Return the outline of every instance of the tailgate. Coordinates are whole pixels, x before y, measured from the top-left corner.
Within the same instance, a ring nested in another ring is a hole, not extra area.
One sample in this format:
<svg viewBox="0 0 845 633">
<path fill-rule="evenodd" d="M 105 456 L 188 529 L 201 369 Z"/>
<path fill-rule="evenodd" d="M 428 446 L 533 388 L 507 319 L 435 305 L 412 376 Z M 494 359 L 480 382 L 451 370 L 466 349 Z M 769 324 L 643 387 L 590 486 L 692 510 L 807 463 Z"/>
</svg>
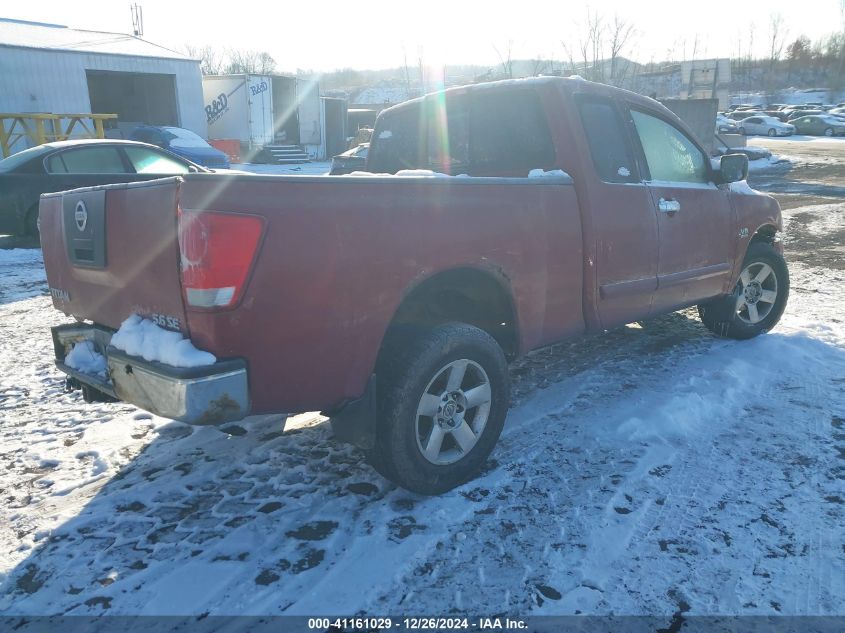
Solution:
<svg viewBox="0 0 845 633">
<path fill-rule="evenodd" d="M 151 318 L 160 325 L 175 330 L 185 330 L 185 311 L 180 280 L 180 258 L 177 227 L 177 207 L 181 179 L 177 177 L 138 183 L 99 186 L 42 196 L 40 207 L 40 232 L 47 278 L 54 306 L 69 315 L 117 329 L 132 312 Z"/>
</svg>

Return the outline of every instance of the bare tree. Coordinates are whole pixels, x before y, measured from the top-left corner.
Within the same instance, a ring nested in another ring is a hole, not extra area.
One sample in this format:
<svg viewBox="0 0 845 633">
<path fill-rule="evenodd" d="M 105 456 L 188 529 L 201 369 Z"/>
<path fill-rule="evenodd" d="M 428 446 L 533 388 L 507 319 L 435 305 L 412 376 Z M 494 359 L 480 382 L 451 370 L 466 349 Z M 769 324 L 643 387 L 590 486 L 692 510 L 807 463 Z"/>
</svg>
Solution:
<svg viewBox="0 0 845 633">
<path fill-rule="evenodd" d="M 514 44 L 513 40 L 509 40 L 501 53 L 499 49 L 495 44 L 493 47 L 499 58 L 502 66 L 503 73 L 509 78 L 513 78 L 513 63 L 512 59 L 513 45 Z"/>
<path fill-rule="evenodd" d="M 697 31 L 694 36 L 692 50 L 690 58 L 690 61 L 695 61 L 698 55 L 699 49 L 699 34 Z"/>
<path fill-rule="evenodd" d="M 620 54 L 635 34 L 635 30 L 633 24 L 624 19 L 621 19 L 617 13 L 614 18 L 610 26 L 610 83 L 614 85 L 621 85 L 628 67 L 620 70 L 619 65 Z"/>
<path fill-rule="evenodd" d="M 576 64 L 574 60 L 573 50 L 571 46 L 565 41 L 561 41 L 562 48 L 568 59 L 569 63 L 569 69 L 570 73 L 576 73 Z"/>
<path fill-rule="evenodd" d="M 247 50 L 230 50 L 228 53 L 228 63 L 226 67 L 227 73 L 232 74 L 246 73 L 255 74 L 266 74 L 273 73 L 276 69 L 276 61 L 266 52 L 262 52 Z"/>
<path fill-rule="evenodd" d="M 532 68 L 532 76 L 539 76 L 543 74 L 550 66 L 550 62 L 546 60 L 544 55 L 539 53 L 531 60 Z"/>
<path fill-rule="evenodd" d="M 769 42 L 770 46 L 769 57 L 769 68 L 770 72 L 774 70 L 775 63 L 780 60 L 783 50 L 788 31 L 785 27 L 783 19 L 780 13 L 776 13 L 770 16 L 770 23 Z"/>
<path fill-rule="evenodd" d="M 215 75 L 220 74 L 224 71 L 225 63 L 224 55 L 220 50 L 208 45 L 203 46 L 185 45 L 185 51 L 188 56 L 201 62 L 201 73 L 204 75 Z"/>
<path fill-rule="evenodd" d="M 604 29 L 603 19 L 600 13 L 591 13 L 588 8 L 587 22 L 588 36 L 592 49 L 592 78 L 597 81 L 605 81 L 604 65 L 599 63 L 603 59 L 604 43 Z"/>
</svg>

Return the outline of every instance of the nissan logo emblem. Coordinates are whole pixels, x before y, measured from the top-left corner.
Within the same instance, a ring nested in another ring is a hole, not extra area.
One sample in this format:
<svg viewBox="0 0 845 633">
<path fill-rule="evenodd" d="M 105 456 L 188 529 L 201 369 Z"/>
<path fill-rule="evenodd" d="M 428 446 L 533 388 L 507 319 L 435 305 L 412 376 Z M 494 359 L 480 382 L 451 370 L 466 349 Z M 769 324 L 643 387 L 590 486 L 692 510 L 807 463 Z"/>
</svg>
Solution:
<svg viewBox="0 0 845 633">
<path fill-rule="evenodd" d="M 76 203 L 74 218 L 75 217 L 76 226 L 80 232 L 84 231 L 87 225 L 88 217 L 88 213 L 87 208 L 83 200 L 81 200 Z"/>
</svg>

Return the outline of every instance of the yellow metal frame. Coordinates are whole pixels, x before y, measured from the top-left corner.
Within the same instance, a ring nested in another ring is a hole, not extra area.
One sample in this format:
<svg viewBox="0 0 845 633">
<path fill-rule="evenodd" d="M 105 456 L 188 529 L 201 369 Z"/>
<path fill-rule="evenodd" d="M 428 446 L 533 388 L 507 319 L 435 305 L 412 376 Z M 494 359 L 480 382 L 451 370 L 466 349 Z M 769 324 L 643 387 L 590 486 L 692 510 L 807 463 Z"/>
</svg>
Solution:
<svg viewBox="0 0 845 633">
<path fill-rule="evenodd" d="M 105 138 L 104 121 L 118 119 L 118 114 L 67 114 L 37 113 L 0 113 L 0 155 L 5 158 L 11 154 L 11 147 L 24 138 L 29 138 L 33 145 L 39 145 L 47 142 L 65 140 L 69 139 L 77 128 L 76 138 Z"/>
</svg>

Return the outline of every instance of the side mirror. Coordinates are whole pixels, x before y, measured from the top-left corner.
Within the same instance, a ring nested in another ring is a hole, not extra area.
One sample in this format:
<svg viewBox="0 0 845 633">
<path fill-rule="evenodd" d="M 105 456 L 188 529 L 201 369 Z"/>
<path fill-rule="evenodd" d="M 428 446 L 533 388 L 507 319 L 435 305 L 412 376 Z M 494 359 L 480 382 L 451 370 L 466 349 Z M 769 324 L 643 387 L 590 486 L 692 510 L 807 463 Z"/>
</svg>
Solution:
<svg viewBox="0 0 845 633">
<path fill-rule="evenodd" d="M 746 179 L 748 174 L 748 157 L 744 154 L 724 154 L 720 159 L 720 166 L 719 170 L 720 180 L 723 183 L 729 183 L 741 181 Z"/>
</svg>

